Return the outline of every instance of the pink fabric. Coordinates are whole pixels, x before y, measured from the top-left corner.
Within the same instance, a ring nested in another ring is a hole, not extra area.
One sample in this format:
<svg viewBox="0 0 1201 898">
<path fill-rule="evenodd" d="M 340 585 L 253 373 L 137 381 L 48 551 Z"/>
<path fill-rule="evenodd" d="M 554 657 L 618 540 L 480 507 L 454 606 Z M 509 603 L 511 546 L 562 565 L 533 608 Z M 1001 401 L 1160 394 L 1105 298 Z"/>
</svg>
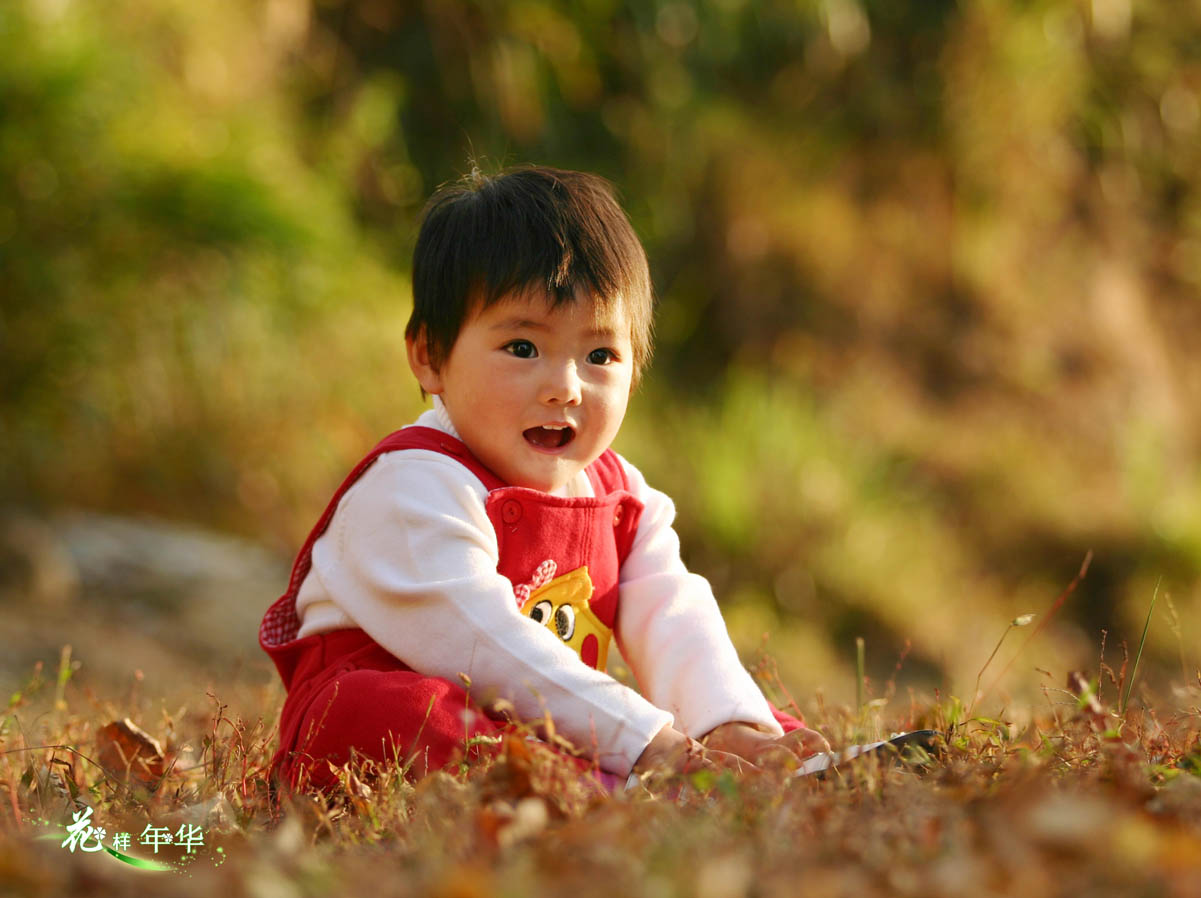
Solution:
<svg viewBox="0 0 1201 898">
<path fill-rule="evenodd" d="M 785 733 L 791 732 L 797 729 L 804 728 L 805 724 L 803 718 L 796 717 L 775 707 L 774 704 L 769 703 L 772 713 L 776 720 L 782 727 Z"/>
</svg>

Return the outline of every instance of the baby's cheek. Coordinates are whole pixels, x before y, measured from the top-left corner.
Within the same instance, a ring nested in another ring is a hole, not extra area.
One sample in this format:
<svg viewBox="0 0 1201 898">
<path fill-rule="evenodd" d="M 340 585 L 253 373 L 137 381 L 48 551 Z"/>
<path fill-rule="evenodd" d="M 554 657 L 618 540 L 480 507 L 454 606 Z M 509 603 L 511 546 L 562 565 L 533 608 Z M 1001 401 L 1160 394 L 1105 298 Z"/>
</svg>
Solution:
<svg viewBox="0 0 1201 898">
<path fill-rule="evenodd" d="M 620 427 L 627 408 L 628 397 L 623 395 L 605 397 L 600 404 L 602 412 L 607 422 L 607 426 L 615 432 Z"/>
</svg>

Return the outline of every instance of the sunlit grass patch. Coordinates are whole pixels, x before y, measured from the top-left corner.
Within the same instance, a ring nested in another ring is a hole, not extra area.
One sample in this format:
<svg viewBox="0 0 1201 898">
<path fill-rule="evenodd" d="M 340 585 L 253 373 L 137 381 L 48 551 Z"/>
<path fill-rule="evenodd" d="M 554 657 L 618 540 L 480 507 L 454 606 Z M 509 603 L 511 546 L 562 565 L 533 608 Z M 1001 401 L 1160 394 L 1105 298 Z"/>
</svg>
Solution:
<svg viewBox="0 0 1201 898">
<path fill-rule="evenodd" d="M 267 690 L 240 696 L 237 712 L 215 697 L 200 697 L 195 707 L 157 713 L 83 697 L 68 683 L 57 707 L 49 680 L 13 700 L 0 726 L 0 882 L 14 895 L 174 893 L 439 895 L 758 895 L 795 894 L 798 888 L 873 895 L 961 893 L 981 888 L 1032 896 L 1064 894 L 1065 882 L 1097 895 L 1188 894 L 1201 880 L 1201 686 L 1180 683 L 1177 699 L 1120 713 L 1088 691 L 1048 690 L 1046 706 L 969 717 L 963 701 L 910 698 L 905 708 L 820 705 L 808 709 L 808 721 L 840 746 L 870 730 L 935 728 L 945 737 L 942 757 L 924 772 L 883 755 L 836 768 L 822 778 L 720 773 L 666 778 L 609 797 L 574 762 L 525 739 L 507 740 L 495 757 L 409 782 L 399 765 L 350 764 L 338 771 L 338 785 L 325 795 L 278 793 L 267 778 L 276 697 Z M 107 853 L 68 850 L 66 825 L 85 808 L 108 835 L 131 834 L 126 856 L 156 857 L 137 837 L 147 828 L 204 835 L 189 855 L 163 844 L 156 855 L 175 872 L 138 871 Z M 131 728 L 112 728 L 128 710 Z M 112 764 L 115 749 L 130 763 Z"/>
</svg>

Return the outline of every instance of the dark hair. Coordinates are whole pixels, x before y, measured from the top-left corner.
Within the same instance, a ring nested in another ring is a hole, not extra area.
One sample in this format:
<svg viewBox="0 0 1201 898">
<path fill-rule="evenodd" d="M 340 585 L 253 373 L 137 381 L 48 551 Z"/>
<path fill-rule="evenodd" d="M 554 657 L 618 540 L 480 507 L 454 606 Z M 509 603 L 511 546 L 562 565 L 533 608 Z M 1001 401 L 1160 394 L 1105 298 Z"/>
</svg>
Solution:
<svg viewBox="0 0 1201 898">
<path fill-rule="evenodd" d="M 533 289 L 544 291 L 553 308 L 574 301 L 582 290 L 601 308 L 619 302 L 631 324 L 635 381 L 651 355 L 652 295 L 646 254 L 607 181 L 593 174 L 531 166 L 507 170 L 491 177 L 476 170 L 457 183 L 440 189 L 427 203 L 413 256 L 413 310 L 405 331 L 410 340 L 425 337 L 431 362 L 437 367 L 446 360 L 464 322 L 479 301 L 488 307 L 509 293 Z"/>
</svg>

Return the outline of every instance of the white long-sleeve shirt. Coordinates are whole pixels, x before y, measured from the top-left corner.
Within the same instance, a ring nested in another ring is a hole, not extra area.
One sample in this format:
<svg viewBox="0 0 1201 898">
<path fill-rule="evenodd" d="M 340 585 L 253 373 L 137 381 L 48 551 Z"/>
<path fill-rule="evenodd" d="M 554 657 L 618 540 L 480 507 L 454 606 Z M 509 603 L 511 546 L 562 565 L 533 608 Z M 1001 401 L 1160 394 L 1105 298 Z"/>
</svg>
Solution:
<svg viewBox="0 0 1201 898">
<path fill-rule="evenodd" d="M 626 775 L 656 733 L 667 724 L 697 737 L 728 721 L 745 721 L 781 733 L 762 693 L 739 661 L 707 580 L 687 571 L 680 557 L 671 499 L 648 486 L 639 471 L 622 458 L 631 492 L 644 506 L 632 548 L 619 574 L 620 603 L 615 638 L 642 689 L 642 695 L 587 665 L 545 627 L 520 614 L 510 581 L 497 571 L 499 551 L 494 528 L 485 511 L 486 488 L 464 465 L 439 452 L 413 449 L 383 454 L 344 495 L 328 528 L 312 547 L 312 566 L 295 599 L 301 636 L 356 626 L 414 670 L 456 682 L 465 673 L 477 702 L 508 701 L 521 719 L 534 720 L 549 714 L 558 732 L 612 773 Z M 434 407 L 415 422 L 458 436 L 437 399 Z M 570 495 L 592 495 L 589 479 L 583 472 L 564 491 Z"/>
</svg>

